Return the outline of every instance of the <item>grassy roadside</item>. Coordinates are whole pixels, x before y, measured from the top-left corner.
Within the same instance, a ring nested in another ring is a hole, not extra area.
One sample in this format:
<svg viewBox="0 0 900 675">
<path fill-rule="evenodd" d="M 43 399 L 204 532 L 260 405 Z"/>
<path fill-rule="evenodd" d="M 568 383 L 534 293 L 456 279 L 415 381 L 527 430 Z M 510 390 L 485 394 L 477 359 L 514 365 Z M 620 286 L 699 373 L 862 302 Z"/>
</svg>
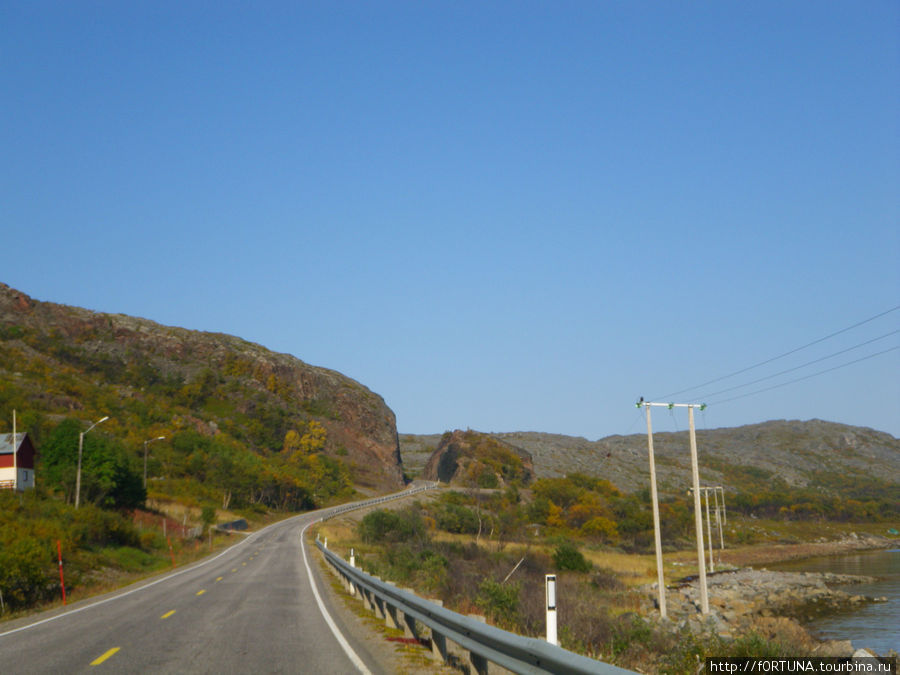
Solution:
<svg viewBox="0 0 900 675">
<path fill-rule="evenodd" d="M 246 535 L 209 530 L 200 537 L 183 536 L 183 518 L 173 519 L 163 511 L 106 512 L 89 505 L 77 510 L 56 500 L 40 498 L 36 495 L 13 499 L 8 494 L 3 498 L 3 540 L 0 544 L 0 588 L 4 597 L 0 623 L 63 607 L 58 561 L 61 548 L 67 605 L 119 589 L 179 567 L 183 567 L 228 548 Z M 252 514 L 248 521 L 251 528 L 256 529 L 296 514 Z"/>
<path fill-rule="evenodd" d="M 320 536 L 328 538 L 329 548 L 345 556 L 354 548 L 358 565 L 369 572 L 416 590 L 422 597 L 439 597 L 447 608 L 465 614 L 485 614 L 490 623 L 520 634 L 541 637 L 543 626 L 543 574 L 557 571 L 560 597 L 565 598 L 566 620 L 560 635 L 562 647 L 641 672 L 692 673 L 698 655 L 788 656 L 798 649 L 790 631 L 802 631 L 799 626 L 785 624 L 783 633 L 754 628 L 734 639 L 724 639 L 712 628 L 661 626 L 640 618 L 647 606 L 639 596 L 646 593 L 646 585 L 656 581 L 656 561 L 653 553 L 627 553 L 608 545 L 581 541 L 580 553 L 591 563 L 590 571 L 558 571 L 556 555 L 564 540 L 553 536 L 502 540 L 485 531 L 475 535 L 446 532 L 438 528 L 427 503 L 441 498 L 433 493 L 418 510 L 395 504 L 396 518 L 381 518 L 378 522 L 400 522 L 401 530 L 386 533 L 383 541 L 366 540 L 365 513 L 351 513 L 318 525 Z M 884 535 L 892 524 L 769 520 L 735 515 L 730 517 L 725 533 L 726 549 L 714 551 L 722 566 L 759 566 L 784 560 L 840 553 L 872 547 L 872 540 L 861 535 Z M 664 555 L 666 581 L 670 584 L 696 572 L 697 552 L 692 540 L 685 539 L 675 551 L 670 543 Z"/>
</svg>

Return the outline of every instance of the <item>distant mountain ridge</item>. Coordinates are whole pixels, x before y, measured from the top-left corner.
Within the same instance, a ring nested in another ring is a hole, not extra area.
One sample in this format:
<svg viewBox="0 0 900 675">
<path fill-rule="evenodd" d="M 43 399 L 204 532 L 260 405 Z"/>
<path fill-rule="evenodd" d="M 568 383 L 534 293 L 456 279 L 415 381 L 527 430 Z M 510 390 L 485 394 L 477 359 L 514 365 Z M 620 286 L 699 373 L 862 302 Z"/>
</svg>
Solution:
<svg viewBox="0 0 900 675">
<path fill-rule="evenodd" d="M 820 420 L 798 421 L 778 420 L 732 428 L 697 430 L 697 439 L 701 482 L 705 485 L 721 485 L 733 491 L 748 479 L 765 484 L 780 479 L 790 486 L 799 487 L 815 486 L 827 491 L 830 485 L 854 480 L 864 482 L 867 477 L 896 484 L 900 483 L 900 440 L 884 432 Z M 621 489 L 630 492 L 649 487 L 647 434 L 616 435 L 593 441 L 578 437 L 536 432 L 508 432 L 487 434 L 531 453 L 537 478 L 561 476 L 576 472 L 607 479 Z M 654 432 L 654 454 L 660 491 L 683 494 L 690 485 L 690 457 L 688 432 Z M 426 455 L 436 448 L 441 436 L 400 434 L 400 445 L 406 468 L 414 476 Z"/>
<path fill-rule="evenodd" d="M 381 397 L 342 373 L 307 364 L 291 355 L 277 353 L 234 336 L 164 326 L 146 319 L 33 300 L 22 292 L 0 283 L 0 376 L 7 384 L 0 386 L 0 409 L 16 406 L 21 416 L 78 416 L 85 406 L 85 391 L 108 402 L 106 407 L 118 409 L 117 422 L 137 428 L 191 427 L 208 436 L 222 430 L 255 452 L 279 452 L 292 429 L 303 430 L 313 420 L 327 431 L 323 452 L 348 465 L 357 483 L 384 491 L 404 485 L 394 414 Z M 172 405 L 164 412 L 146 409 L 151 396 L 158 408 L 160 400 Z"/>
</svg>

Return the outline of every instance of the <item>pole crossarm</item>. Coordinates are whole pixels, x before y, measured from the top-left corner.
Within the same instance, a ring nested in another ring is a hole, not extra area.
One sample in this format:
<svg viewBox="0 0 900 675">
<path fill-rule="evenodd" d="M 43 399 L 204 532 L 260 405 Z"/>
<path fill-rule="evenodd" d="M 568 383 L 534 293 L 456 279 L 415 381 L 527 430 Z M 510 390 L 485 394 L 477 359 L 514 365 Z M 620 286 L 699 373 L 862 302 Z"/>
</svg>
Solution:
<svg viewBox="0 0 900 675">
<path fill-rule="evenodd" d="M 669 409 L 678 408 L 696 408 L 702 411 L 708 407 L 706 403 L 695 404 L 693 403 L 685 404 L 681 403 L 655 402 L 644 401 L 642 399 L 635 404 L 637 408 L 645 407 L 665 407 Z"/>
</svg>

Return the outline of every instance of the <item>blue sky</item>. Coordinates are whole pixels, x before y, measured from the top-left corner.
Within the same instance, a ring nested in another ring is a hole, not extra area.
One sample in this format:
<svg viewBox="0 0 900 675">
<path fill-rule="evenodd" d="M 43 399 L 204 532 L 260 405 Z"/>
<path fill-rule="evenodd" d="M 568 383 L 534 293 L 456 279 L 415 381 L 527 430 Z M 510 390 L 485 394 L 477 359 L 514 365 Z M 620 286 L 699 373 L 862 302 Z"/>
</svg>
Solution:
<svg viewBox="0 0 900 675">
<path fill-rule="evenodd" d="M 0 280 L 38 299 L 140 316 L 170 325 L 229 333 L 347 374 L 382 395 L 396 413 L 400 432 L 428 433 L 467 427 L 488 431 L 536 430 L 594 437 L 643 431 L 633 401 L 688 389 L 791 350 L 900 306 L 900 3 L 876 2 L 669 3 L 665 2 L 207 2 L 0 2 L 0 234 Z M 714 397 L 697 425 L 716 428 L 779 419 L 818 418 L 872 427 L 900 436 L 900 362 L 899 309 L 777 361 L 677 397 L 685 403 L 884 337 L 816 364 Z M 713 401 L 755 391 L 893 348 L 890 352 L 790 385 L 716 405 Z M 656 413 L 655 428 L 685 429 L 686 418 Z"/>
</svg>

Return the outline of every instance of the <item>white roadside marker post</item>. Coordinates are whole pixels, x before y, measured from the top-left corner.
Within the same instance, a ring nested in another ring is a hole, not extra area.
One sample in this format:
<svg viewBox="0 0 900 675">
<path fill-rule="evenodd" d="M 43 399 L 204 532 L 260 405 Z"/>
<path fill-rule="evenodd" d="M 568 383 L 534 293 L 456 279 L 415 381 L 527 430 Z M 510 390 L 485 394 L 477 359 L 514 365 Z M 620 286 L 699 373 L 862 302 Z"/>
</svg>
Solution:
<svg viewBox="0 0 900 675">
<path fill-rule="evenodd" d="M 556 581 L 556 575 L 548 574 L 545 575 L 546 601 L 546 641 L 551 644 L 558 645 L 557 628 L 557 604 Z"/>
</svg>

